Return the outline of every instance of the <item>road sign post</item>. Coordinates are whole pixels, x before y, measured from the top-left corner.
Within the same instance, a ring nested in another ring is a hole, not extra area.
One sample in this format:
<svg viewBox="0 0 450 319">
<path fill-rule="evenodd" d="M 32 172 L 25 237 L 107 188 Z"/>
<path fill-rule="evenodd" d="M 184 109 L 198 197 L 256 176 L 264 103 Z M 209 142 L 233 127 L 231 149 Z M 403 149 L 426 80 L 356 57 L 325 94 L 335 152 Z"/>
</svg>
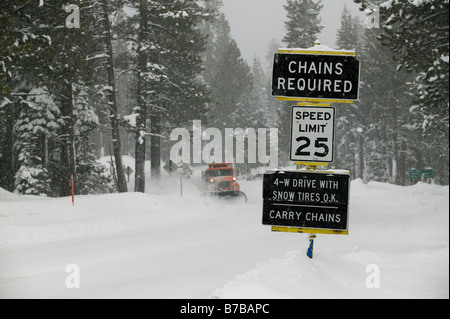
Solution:
<svg viewBox="0 0 450 319">
<path fill-rule="evenodd" d="M 305 170 L 276 172 L 264 175 L 263 190 L 263 225 L 272 225 L 272 231 L 279 232 L 310 233 L 310 245 L 307 252 L 309 258 L 313 258 L 313 244 L 317 234 L 348 234 L 348 212 L 350 172 L 317 171 L 317 166 L 326 166 L 334 160 L 335 109 L 328 103 L 352 103 L 359 98 L 359 81 L 360 65 L 354 51 L 332 50 L 316 41 L 315 46 L 309 49 L 281 49 L 275 55 L 272 82 L 272 93 L 278 100 L 297 101 L 299 106 L 292 106 L 290 153 L 290 159 L 298 165 L 305 165 Z"/>
<path fill-rule="evenodd" d="M 127 176 L 127 182 L 131 181 L 130 180 L 130 175 L 134 172 L 132 168 L 129 166 L 128 165 L 125 169 L 125 173 Z"/>
</svg>

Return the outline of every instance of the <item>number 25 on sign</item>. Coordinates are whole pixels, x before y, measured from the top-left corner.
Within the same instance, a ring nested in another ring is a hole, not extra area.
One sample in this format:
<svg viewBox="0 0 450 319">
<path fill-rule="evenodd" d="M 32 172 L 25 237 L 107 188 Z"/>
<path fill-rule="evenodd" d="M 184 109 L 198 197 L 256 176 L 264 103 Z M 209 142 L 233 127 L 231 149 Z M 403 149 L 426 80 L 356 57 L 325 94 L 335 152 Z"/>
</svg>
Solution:
<svg viewBox="0 0 450 319">
<path fill-rule="evenodd" d="M 333 107 L 297 106 L 292 106 L 292 115 L 290 159 L 295 162 L 333 162 L 334 154 L 334 132 L 335 110 Z"/>
</svg>

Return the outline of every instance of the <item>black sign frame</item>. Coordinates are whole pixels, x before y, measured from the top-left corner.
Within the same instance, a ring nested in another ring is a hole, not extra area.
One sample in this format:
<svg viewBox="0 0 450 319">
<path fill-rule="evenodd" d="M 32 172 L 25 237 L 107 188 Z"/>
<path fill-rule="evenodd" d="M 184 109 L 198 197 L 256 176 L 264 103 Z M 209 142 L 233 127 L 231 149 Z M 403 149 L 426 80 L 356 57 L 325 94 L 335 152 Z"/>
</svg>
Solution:
<svg viewBox="0 0 450 319">
<path fill-rule="evenodd" d="M 350 173 L 344 173 L 300 171 L 278 171 L 264 174 L 263 181 L 263 216 L 262 225 L 294 227 L 343 231 L 348 230 L 348 214 L 350 183 Z"/>
<path fill-rule="evenodd" d="M 359 95 L 360 64 L 355 56 L 349 55 L 304 54 L 286 53 L 276 53 L 274 57 L 272 84 L 272 95 L 281 97 L 332 100 L 359 100 Z M 346 93 L 346 88 L 351 83 L 351 89 Z M 309 74 L 304 74 L 299 71 L 305 71 Z M 332 88 L 334 91 L 327 91 Z M 321 91 L 318 91 L 320 86 Z"/>
</svg>

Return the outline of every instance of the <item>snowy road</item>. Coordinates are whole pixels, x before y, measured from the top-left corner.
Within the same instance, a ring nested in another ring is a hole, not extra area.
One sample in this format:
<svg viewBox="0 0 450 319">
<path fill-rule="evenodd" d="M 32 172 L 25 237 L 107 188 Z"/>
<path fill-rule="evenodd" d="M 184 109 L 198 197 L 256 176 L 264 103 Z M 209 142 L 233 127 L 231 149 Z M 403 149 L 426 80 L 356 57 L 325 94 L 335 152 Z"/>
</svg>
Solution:
<svg viewBox="0 0 450 319">
<path fill-rule="evenodd" d="M 0 189 L 0 298 L 212 298 L 350 298 L 449 298 L 449 186 L 421 184 L 409 187 L 403 187 L 373 182 L 365 185 L 359 180 L 352 182 L 350 205 L 350 232 L 349 236 L 329 235 L 317 235 L 313 261 L 306 257 L 308 237 L 302 234 L 271 233 L 270 228 L 262 225 L 261 181 L 241 181 L 242 189 L 248 194 L 248 203 L 239 202 L 229 203 L 200 197 L 195 178 L 185 182 L 184 197 L 180 197 L 178 180 L 174 179 L 145 194 L 132 193 L 89 196 L 78 196 L 73 208 L 68 197 L 57 199 L 17 196 Z M 65 281 L 75 273 L 66 271 L 66 267 L 75 264 L 79 268 L 80 289 L 68 289 Z M 379 286 L 374 288 L 366 283 L 373 269 L 377 270 Z"/>
<path fill-rule="evenodd" d="M 1 249 L 0 268 L 2 272 L 0 291 L 1 297 L 55 298 L 210 298 L 213 290 L 224 285 L 236 274 L 252 269 L 258 263 L 300 247 L 302 240 L 293 240 L 292 236 L 277 234 L 269 246 L 266 237 L 272 235 L 267 227 L 262 227 L 260 213 L 223 211 L 223 209 L 194 219 L 175 222 L 167 226 L 146 227 L 142 229 L 80 238 Z M 77 264 L 80 270 L 80 289 L 68 289 L 65 284 L 66 276 L 66 265 Z M 208 205 L 219 205 L 209 201 Z"/>
</svg>

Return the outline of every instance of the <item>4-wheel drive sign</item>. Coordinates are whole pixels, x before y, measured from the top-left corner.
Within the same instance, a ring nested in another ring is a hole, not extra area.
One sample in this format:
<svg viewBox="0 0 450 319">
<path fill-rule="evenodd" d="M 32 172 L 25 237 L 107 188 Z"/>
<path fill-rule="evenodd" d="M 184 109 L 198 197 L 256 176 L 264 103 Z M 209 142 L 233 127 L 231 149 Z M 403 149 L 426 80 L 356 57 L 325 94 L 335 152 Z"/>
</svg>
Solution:
<svg viewBox="0 0 450 319">
<path fill-rule="evenodd" d="M 354 55 L 338 55 L 339 51 L 334 51 L 335 55 L 319 54 L 307 54 L 307 52 L 301 54 L 291 53 L 279 53 L 275 54 L 272 82 L 272 95 L 280 97 L 331 100 L 357 100 L 359 91 L 359 62 Z"/>
<path fill-rule="evenodd" d="M 334 133 L 335 109 L 332 107 L 292 106 L 292 113 L 291 139 L 290 148 L 290 160 L 296 162 L 333 162 L 334 154 Z"/>
<path fill-rule="evenodd" d="M 292 171 L 278 171 L 264 174 L 263 183 L 263 225 L 295 227 L 334 230 L 340 231 L 348 230 L 348 213 L 350 178 L 348 171 L 343 171 L 342 173 L 330 172 Z"/>
</svg>

